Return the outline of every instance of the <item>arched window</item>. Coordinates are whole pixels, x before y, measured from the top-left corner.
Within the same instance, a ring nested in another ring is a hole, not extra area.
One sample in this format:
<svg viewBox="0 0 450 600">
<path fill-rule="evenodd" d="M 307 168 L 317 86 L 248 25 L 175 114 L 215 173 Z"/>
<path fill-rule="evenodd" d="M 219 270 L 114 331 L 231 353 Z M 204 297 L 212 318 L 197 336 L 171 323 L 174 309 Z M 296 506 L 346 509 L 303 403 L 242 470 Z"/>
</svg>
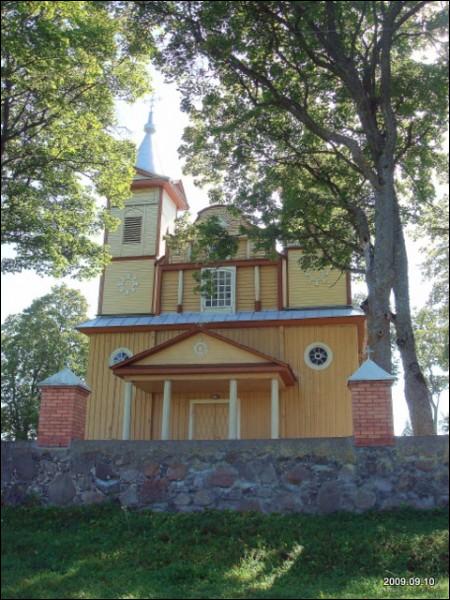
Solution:
<svg viewBox="0 0 450 600">
<path fill-rule="evenodd" d="M 114 350 L 110 356 L 109 362 L 109 366 L 113 366 L 133 356 L 133 353 L 127 348 L 122 347 L 115 350 Z"/>
</svg>

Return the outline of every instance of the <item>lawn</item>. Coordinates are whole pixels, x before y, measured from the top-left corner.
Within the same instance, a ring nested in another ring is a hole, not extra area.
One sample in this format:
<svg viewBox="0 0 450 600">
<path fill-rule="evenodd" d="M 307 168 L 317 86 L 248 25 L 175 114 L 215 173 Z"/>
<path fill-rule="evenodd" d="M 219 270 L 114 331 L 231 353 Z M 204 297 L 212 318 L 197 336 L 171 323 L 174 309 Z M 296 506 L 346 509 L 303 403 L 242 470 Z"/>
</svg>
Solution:
<svg viewBox="0 0 450 600">
<path fill-rule="evenodd" d="M 446 511 L 418 512 L 409 510 L 361 515 L 338 514 L 330 516 L 286 515 L 264 515 L 252 513 L 210 512 L 190 514 L 175 514 L 125 511 L 116 506 L 100 506 L 95 508 L 59 509 L 27 508 L 4 508 L 2 520 L 2 598 L 149 598 L 447 598 L 448 522 Z M 384 577 L 414 579 L 417 585 L 384 586 Z M 435 578 L 435 585 L 426 584 L 425 578 Z"/>
</svg>

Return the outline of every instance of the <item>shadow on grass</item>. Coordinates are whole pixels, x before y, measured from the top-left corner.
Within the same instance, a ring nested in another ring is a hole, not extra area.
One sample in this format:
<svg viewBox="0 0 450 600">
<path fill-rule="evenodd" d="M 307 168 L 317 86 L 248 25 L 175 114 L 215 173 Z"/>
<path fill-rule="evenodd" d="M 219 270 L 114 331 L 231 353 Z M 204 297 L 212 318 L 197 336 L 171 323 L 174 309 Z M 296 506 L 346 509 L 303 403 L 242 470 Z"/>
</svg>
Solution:
<svg viewBox="0 0 450 600">
<path fill-rule="evenodd" d="M 4 512 L 2 544 L 3 598 L 264 598 L 443 597 L 438 590 L 410 589 L 405 597 L 400 590 L 383 588 L 383 577 L 391 576 L 443 578 L 446 570 L 447 519 L 444 511 L 424 513 L 409 511 L 360 515 L 339 514 L 325 517 L 298 515 L 264 515 L 252 513 L 208 512 L 192 514 L 166 514 L 146 512 L 124 512 L 115 506 L 85 509 L 8 509 Z"/>
</svg>

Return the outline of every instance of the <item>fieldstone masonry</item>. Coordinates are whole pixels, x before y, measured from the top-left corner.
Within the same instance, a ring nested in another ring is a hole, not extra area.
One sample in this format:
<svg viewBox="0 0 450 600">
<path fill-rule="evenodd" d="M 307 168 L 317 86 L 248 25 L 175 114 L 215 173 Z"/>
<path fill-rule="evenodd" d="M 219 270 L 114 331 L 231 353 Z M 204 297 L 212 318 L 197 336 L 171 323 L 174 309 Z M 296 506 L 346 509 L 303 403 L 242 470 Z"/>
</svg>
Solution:
<svg viewBox="0 0 450 600">
<path fill-rule="evenodd" d="M 361 512 L 374 509 L 383 510 L 405 505 L 421 509 L 430 509 L 448 504 L 448 436 L 396 437 L 394 446 L 357 447 L 353 438 L 208 441 L 195 442 L 189 441 L 74 441 L 69 448 L 42 448 L 31 442 L 2 442 L 2 499 L 5 504 L 18 505 L 32 501 L 47 505 L 78 505 L 116 501 L 125 507 L 167 511 L 200 511 L 206 509 L 227 509 L 244 511 L 326 513 L 337 511 Z"/>
</svg>

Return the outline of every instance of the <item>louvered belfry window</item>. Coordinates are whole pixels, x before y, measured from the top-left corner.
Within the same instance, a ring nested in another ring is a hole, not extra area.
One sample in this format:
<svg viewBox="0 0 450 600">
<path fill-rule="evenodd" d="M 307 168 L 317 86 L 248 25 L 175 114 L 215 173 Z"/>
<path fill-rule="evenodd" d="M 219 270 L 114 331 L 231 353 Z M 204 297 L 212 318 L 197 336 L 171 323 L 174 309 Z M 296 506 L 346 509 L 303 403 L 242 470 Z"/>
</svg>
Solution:
<svg viewBox="0 0 450 600">
<path fill-rule="evenodd" d="M 123 234 L 123 244 L 138 244 L 141 242 L 142 230 L 142 216 L 131 216 L 129 217 L 125 217 L 124 221 Z"/>
</svg>

